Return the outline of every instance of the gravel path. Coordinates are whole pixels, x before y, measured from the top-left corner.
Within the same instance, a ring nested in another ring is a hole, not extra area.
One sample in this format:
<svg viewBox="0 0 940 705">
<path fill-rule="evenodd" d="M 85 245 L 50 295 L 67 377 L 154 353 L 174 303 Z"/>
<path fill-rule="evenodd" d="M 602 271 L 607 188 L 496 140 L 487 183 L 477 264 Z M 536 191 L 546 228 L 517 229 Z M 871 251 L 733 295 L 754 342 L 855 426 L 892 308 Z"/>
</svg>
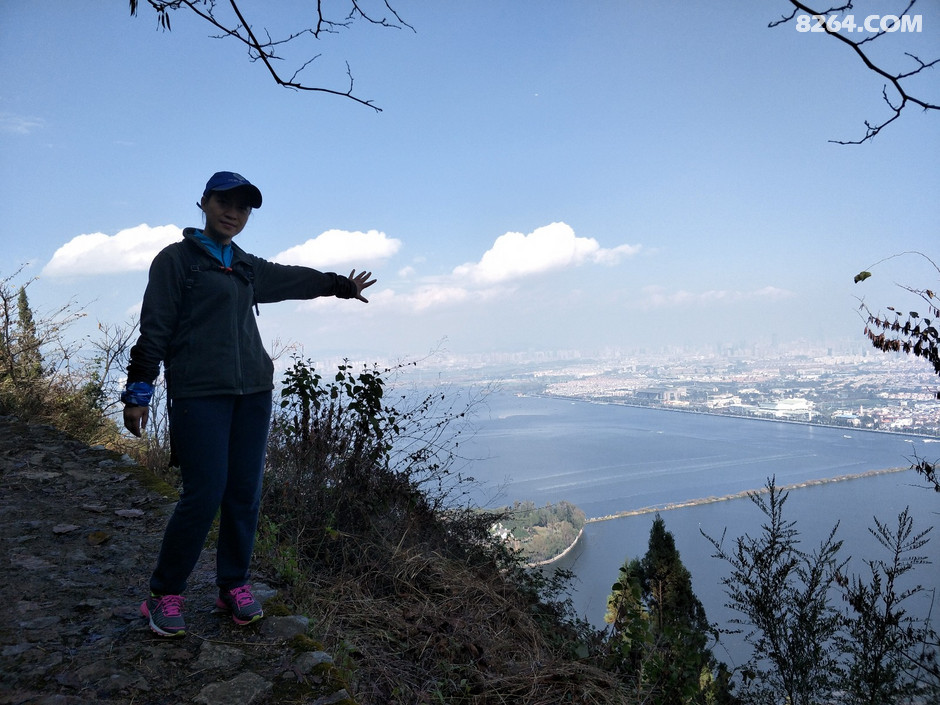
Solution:
<svg viewBox="0 0 940 705">
<path fill-rule="evenodd" d="M 90 448 L 47 426 L 25 424 L 12 417 L 0 417 L 0 559 L 4 567 L 0 589 L 0 705 L 39 704 L 132 703 L 136 705 L 294 703 L 316 704 L 355 703 L 337 678 L 329 655 L 310 646 L 311 640 L 296 637 L 309 631 L 305 616 L 269 616 L 258 624 L 240 628 L 214 609 L 214 552 L 205 549 L 186 596 L 187 638 L 168 640 L 152 635 L 139 610 L 172 501 L 140 485 L 133 462 L 101 448 Z M 272 598 L 276 591 L 256 582 L 256 592 L 262 600 Z"/>
</svg>

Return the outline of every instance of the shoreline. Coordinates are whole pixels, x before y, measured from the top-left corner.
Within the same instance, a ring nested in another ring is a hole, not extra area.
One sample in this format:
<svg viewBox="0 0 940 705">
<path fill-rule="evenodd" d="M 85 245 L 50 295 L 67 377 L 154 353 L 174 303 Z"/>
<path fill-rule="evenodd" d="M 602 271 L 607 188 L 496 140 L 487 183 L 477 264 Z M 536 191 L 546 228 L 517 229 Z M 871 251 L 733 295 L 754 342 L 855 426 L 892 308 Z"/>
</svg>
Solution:
<svg viewBox="0 0 940 705">
<path fill-rule="evenodd" d="M 841 429 L 846 432 L 873 433 L 921 439 L 926 442 L 940 442 L 939 437 L 920 433 L 861 428 L 800 420 L 717 413 L 696 409 L 673 408 L 664 406 L 625 403 L 621 401 L 601 400 L 574 396 L 539 393 L 517 393 L 522 397 L 531 397 L 599 405 L 607 405 L 718 417 L 724 417 L 755 421 L 772 422 L 836 429 Z M 588 517 L 575 539 L 565 550 L 551 558 L 524 564 L 529 568 L 545 567 L 562 559 L 578 545 L 588 524 L 686 508 L 745 498 L 752 494 L 763 494 L 768 491 L 766 486 L 758 489 L 746 490 L 726 495 L 703 497 L 628 510 L 598 517 Z M 778 487 L 781 492 L 902 472 L 910 469 L 909 465 L 802 481 Z"/>
<path fill-rule="evenodd" d="M 897 431 L 881 429 L 865 428 L 812 421 L 794 419 L 776 418 L 753 415 L 721 413 L 701 409 L 679 408 L 662 405 L 638 404 L 615 400 L 599 399 L 575 396 L 545 393 L 519 393 L 518 396 L 560 400 L 599 405 L 621 406 L 631 408 L 656 410 L 677 413 L 693 414 L 714 417 L 722 417 L 765 422 L 771 422 L 837 429 L 841 429 L 845 432 L 861 432 L 913 437 L 920 439 L 940 441 L 940 435 L 924 433 L 913 431 Z"/>
<path fill-rule="evenodd" d="M 725 495 L 700 498 L 645 507 L 634 510 L 629 510 L 599 517 L 586 518 L 584 525 L 611 520 L 685 508 L 744 498 L 754 494 L 763 494 L 768 492 L 768 488 L 764 487 L 756 490 L 747 490 Z M 858 473 L 798 482 L 778 487 L 778 490 L 788 492 L 792 490 L 854 480 L 906 471 L 910 466 L 873 470 Z M 564 553 L 573 548 L 573 544 Z"/>
<path fill-rule="evenodd" d="M 575 548 L 583 537 L 586 526 L 590 524 L 649 514 L 746 498 L 753 494 L 764 494 L 768 492 L 766 486 L 756 490 L 747 490 L 725 495 L 700 498 L 645 507 L 597 517 L 586 518 L 584 524 L 571 544 L 562 552 L 551 558 L 524 564 L 528 568 L 538 568 L 547 566 L 562 559 Z M 839 475 L 834 477 L 803 481 L 778 487 L 779 491 L 788 492 L 797 489 L 849 481 L 906 471 L 910 466 L 865 471 L 861 473 Z"/>
<path fill-rule="evenodd" d="M 576 547 L 584 533 L 584 527 L 591 519 L 585 519 L 585 525 L 581 527 L 580 531 L 571 544 L 562 552 L 551 558 L 525 564 L 527 568 L 533 568 L 546 566 L 560 560 Z"/>
</svg>

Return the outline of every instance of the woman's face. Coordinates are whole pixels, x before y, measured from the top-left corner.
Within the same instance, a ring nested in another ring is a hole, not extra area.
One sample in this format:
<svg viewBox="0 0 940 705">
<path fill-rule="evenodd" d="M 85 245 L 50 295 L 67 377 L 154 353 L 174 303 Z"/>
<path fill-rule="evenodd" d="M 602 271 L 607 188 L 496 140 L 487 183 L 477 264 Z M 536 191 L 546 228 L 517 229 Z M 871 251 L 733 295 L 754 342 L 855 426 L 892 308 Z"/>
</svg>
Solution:
<svg viewBox="0 0 940 705">
<path fill-rule="evenodd" d="M 206 218 L 205 233 L 222 244 L 227 244 L 242 231 L 246 224 L 251 211 L 249 196 L 241 189 L 237 188 L 226 191 L 214 191 L 202 199 L 201 205 Z"/>
</svg>

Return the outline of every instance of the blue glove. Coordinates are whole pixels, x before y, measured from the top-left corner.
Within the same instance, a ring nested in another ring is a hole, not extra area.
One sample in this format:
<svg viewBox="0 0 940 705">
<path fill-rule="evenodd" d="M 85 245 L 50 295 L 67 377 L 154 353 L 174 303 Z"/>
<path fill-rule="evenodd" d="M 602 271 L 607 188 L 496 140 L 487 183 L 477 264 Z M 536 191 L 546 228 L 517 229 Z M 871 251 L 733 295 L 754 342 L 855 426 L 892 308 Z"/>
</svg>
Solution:
<svg viewBox="0 0 940 705">
<path fill-rule="evenodd" d="M 120 398 L 123 403 L 138 406 L 149 406 L 151 401 L 154 390 L 154 386 L 145 382 L 134 382 L 127 385 Z"/>
</svg>

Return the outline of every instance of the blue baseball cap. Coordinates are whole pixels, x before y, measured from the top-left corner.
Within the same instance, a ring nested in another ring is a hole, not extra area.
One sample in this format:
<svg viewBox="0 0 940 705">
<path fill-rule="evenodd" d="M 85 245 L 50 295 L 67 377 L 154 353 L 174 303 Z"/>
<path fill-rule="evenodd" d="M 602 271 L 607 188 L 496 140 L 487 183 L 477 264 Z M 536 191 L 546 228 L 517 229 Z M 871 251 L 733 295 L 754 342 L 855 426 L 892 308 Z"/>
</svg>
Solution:
<svg viewBox="0 0 940 705">
<path fill-rule="evenodd" d="M 249 195 L 250 205 L 254 208 L 260 208 L 262 204 L 262 196 L 260 190 L 241 175 L 234 172 L 223 171 L 214 173 L 206 185 L 203 196 L 207 196 L 211 191 L 226 191 L 237 188 L 244 188 Z"/>
</svg>

